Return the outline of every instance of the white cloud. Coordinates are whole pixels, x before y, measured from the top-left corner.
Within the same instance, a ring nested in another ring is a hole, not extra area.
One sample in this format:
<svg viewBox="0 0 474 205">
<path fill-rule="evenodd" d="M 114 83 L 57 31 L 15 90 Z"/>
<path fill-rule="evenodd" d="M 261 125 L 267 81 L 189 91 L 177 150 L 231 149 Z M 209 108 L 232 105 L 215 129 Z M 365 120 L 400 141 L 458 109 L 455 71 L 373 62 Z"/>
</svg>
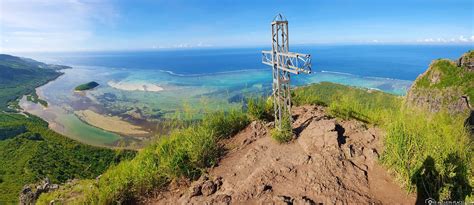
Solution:
<svg viewBox="0 0 474 205">
<path fill-rule="evenodd" d="M 417 40 L 417 42 L 422 43 L 461 43 L 474 42 L 474 36 L 472 36 L 469 38 L 467 38 L 461 35 L 462 36 L 460 36 L 456 38 L 427 38 L 419 40 Z"/>
<path fill-rule="evenodd" d="M 468 39 L 463 36 L 460 36 L 459 39 L 460 42 L 468 42 Z"/>
<path fill-rule="evenodd" d="M 0 37 L 8 40 L 0 41 L 0 52 L 17 51 L 44 50 L 80 49 L 87 46 L 87 39 L 91 38 L 96 25 L 108 26 L 112 26 L 118 15 L 110 3 L 105 0 L 88 1 L 84 2 L 80 0 L 1 0 L 0 5 Z"/>
</svg>

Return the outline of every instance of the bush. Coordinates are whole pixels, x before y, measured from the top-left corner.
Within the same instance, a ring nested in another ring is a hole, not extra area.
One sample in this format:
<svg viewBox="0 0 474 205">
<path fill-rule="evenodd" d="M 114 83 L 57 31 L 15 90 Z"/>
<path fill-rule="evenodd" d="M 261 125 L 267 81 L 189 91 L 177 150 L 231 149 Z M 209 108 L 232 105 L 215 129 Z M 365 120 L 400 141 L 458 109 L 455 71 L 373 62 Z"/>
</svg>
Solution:
<svg viewBox="0 0 474 205">
<path fill-rule="evenodd" d="M 280 143 L 286 143 L 292 140 L 293 139 L 293 135 L 292 124 L 290 119 L 289 116 L 285 116 L 282 118 L 281 125 L 281 129 L 279 129 L 276 127 L 271 130 L 271 135 L 273 139 Z"/>
<path fill-rule="evenodd" d="M 262 97 L 257 97 L 259 98 L 249 98 L 247 101 L 247 113 L 252 120 L 271 120 L 273 111 L 273 102 L 271 97 L 270 97 L 266 99 Z"/>
</svg>

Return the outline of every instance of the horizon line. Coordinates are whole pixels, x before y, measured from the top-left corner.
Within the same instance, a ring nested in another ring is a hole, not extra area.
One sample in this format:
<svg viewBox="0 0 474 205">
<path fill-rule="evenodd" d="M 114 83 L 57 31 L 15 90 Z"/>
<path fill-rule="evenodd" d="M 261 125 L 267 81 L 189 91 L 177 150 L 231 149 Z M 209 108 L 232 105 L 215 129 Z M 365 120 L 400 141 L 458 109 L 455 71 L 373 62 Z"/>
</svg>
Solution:
<svg viewBox="0 0 474 205">
<path fill-rule="evenodd" d="M 56 50 L 0 50 L 0 54 L 17 53 L 32 53 L 45 52 L 49 53 L 66 52 L 64 53 L 71 52 L 119 52 L 128 51 L 132 52 L 137 51 L 166 51 L 189 50 L 224 49 L 241 48 L 252 48 L 261 47 L 262 49 L 266 48 L 271 47 L 271 45 L 256 44 L 252 45 L 239 45 L 205 46 L 176 47 L 147 48 L 130 48 L 132 49 L 124 48 L 102 49 L 94 49 Z M 474 42 L 450 42 L 446 43 L 436 42 L 342 42 L 340 43 L 292 43 L 293 47 L 296 46 L 315 46 L 319 45 L 328 46 L 354 46 L 359 45 L 382 46 L 410 45 L 417 46 L 470 46 L 474 48 Z"/>
</svg>

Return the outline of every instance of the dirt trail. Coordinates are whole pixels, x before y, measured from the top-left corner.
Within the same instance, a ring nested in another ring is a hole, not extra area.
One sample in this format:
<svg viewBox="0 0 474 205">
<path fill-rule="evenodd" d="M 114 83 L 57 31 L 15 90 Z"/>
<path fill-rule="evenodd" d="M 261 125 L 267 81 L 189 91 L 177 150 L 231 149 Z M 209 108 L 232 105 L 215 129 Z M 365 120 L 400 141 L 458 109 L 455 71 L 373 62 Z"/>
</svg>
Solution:
<svg viewBox="0 0 474 205">
<path fill-rule="evenodd" d="M 287 144 L 280 145 L 269 136 L 270 127 L 258 122 L 254 122 L 245 129 L 224 144 L 230 150 L 220 161 L 218 166 L 208 170 L 209 174 L 190 184 L 183 184 L 173 183 L 170 187 L 148 203 L 153 204 L 316 204 L 320 203 L 331 204 L 344 204 L 351 203 L 366 204 L 370 203 L 383 204 L 415 204 L 415 197 L 408 194 L 395 184 L 384 168 L 377 164 L 377 159 L 382 151 L 381 143 L 383 135 L 380 130 L 368 127 L 362 123 L 354 120 L 346 121 L 339 121 L 326 115 L 323 107 L 312 106 L 294 107 L 293 113 L 296 120 L 293 126 L 297 134 L 297 139 Z"/>
</svg>

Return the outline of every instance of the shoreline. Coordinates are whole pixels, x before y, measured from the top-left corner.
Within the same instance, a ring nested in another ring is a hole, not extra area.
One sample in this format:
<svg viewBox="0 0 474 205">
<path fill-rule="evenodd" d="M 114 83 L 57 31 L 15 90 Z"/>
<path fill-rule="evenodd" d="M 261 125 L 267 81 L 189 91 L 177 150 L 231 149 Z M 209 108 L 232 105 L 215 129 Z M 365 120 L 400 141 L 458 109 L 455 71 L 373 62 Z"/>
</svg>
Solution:
<svg viewBox="0 0 474 205">
<path fill-rule="evenodd" d="M 45 99 L 45 97 L 42 92 L 38 92 L 38 89 L 48 84 L 57 80 L 66 73 L 61 70 L 70 69 L 75 69 L 72 67 L 68 67 L 66 68 L 57 70 L 58 72 L 57 76 L 35 87 L 32 92 L 20 96 L 15 100 L 18 102 L 19 110 L 16 110 L 17 113 L 24 115 L 32 115 L 39 118 L 44 121 L 48 123 L 48 129 L 61 135 L 71 140 L 73 140 L 79 143 L 91 146 L 112 149 L 138 150 L 138 148 L 133 148 L 128 146 L 124 147 L 117 146 L 117 144 L 124 140 L 129 140 L 128 138 L 134 139 L 134 137 L 125 136 L 121 133 L 112 132 L 90 124 L 80 118 L 73 113 L 73 115 L 80 121 L 86 125 L 102 131 L 116 135 L 120 138 L 112 143 L 91 143 L 84 139 L 81 139 L 81 137 L 73 137 L 69 135 L 65 130 L 67 130 L 64 124 L 59 123 L 45 118 L 40 115 L 34 114 L 30 110 L 26 110 L 21 104 L 22 99 L 29 95 L 31 95 L 34 91 L 41 99 Z M 28 103 L 33 103 L 28 101 L 24 101 Z M 44 107 L 43 107 L 43 109 L 49 109 Z M 44 101 L 48 102 L 49 103 L 47 100 Z"/>
<path fill-rule="evenodd" d="M 82 110 L 80 111 L 75 111 L 74 114 L 80 120 L 89 125 L 100 129 L 109 132 L 115 133 L 125 138 L 124 134 L 125 135 L 134 138 L 143 138 L 138 136 L 150 135 L 150 133 L 146 131 L 142 130 L 140 126 L 134 125 L 124 120 L 117 116 L 108 116 L 101 114 L 95 112 L 91 110 Z M 126 129 L 125 131 L 118 129 L 118 127 Z M 99 126 L 105 123 L 108 125 Z"/>
</svg>

